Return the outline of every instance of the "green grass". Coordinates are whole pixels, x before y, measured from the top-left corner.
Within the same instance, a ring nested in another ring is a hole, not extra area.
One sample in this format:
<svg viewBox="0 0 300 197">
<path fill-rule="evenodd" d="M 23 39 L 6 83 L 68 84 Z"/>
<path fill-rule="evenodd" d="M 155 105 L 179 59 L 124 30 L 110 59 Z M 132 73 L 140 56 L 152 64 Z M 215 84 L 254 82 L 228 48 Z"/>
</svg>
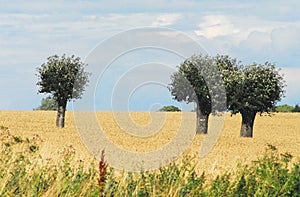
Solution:
<svg viewBox="0 0 300 197">
<path fill-rule="evenodd" d="M 11 136 L 7 127 L 1 127 L 0 134 L 1 151 L 0 154 L 0 196 L 80 196 L 195 196 L 300 196 L 300 162 L 291 162 L 292 155 L 285 153 L 280 153 L 273 145 L 268 145 L 264 155 L 248 165 L 239 164 L 234 171 L 221 174 L 212 180 L 207 178 L 205 173 L 199 174 L 195 173 L 195 162 L 190 162 L 194 159 L 186 156 L 180 164 L 172 163 L 155 171 L 125 172 L 120 172 L 110 167 L 105 165 L 105 157 L 100 161 L 99 165 L 94 163 L 86 164 L 82 162 L 76 162 L 71 155 L 65 155 L 59 164 L 55 165 L 40 163 L 41 159 L 38 152 L 39 148 L 39 144 L 29 139 L 23 139 L 19 136 Z"/>
</svg>

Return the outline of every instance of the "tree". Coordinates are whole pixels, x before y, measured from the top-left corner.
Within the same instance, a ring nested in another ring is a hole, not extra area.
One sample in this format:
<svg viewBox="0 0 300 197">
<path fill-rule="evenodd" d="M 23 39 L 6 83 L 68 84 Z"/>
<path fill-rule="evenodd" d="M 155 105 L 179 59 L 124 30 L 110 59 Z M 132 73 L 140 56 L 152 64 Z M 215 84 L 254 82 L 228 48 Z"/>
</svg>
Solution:
<svg viewBox="0 0 300 197">
<path fill-rule="evenodd" d="M 292 112 L 300 112 L 300 107 L 297 103 L 294 108 L 293 110 L 292 108 Z"/>
<path fill-rule="evenodd" d="M 280 105 L 275 107 L 275 111 L 278 112 L 292 112 L 294 109 L 294 107 L 286 104 L 282 105 Z"/>
<path fill-rule="evenodd" d="M 42 99 L 41 101 L 41 105 L 37 108 L 34 110 L 57 110 L 58 108 L 57 102 L 50 96 L 47 97 Z"/>
<path fill-rule="evenodd" d="M 171 77 L 171 82 L 169 85 L 169 89 L 175 100 L 179 101 L 184 101 L 188 103 L 192 102 L 196 102 L 196 108 L 197 124 L 196 133 L 202 133 L 206 134 L 208 129 L 208 118 L 210 113 L 218 111 L 226 111 L 226 99 L 224 102 L 223 98 L 226 98 L 226 92 L 223 85 L 225 85 L 226 89 L 230 87 L 229 83 L 231 82 L 230 77 L 232 75 L 238 70 L 236 60 L 231 58 L 228 56 L 223 56 L 217 55 L 216 57 L 197 55 L 193 55 L 182 63 L 178 68 L 178 72 L 175 72 Z M 212 109 L 213 106 L 216 109 Z"/>
<path fill-rule="evenodd" d="M 82 62 L 80 58 L 73 55 L 71 57 L 67 57 L 65 54 L 62 56 L 54 55 L 47 58 L 47 62 L 43 64 L 37 69 L 38 73 L 38 81 L 37 85 L 40 86 L 39 93 L 48 93 L 52 94 L 52 98 L 56 101 L 58 106 L 57 113 L 56 126 L 61 128 L 64 127 L 65 114 L 67 102 L 73 99 L 79 99 L 82 95 L 86 85 L 87 85 L 89 73 L 84 71 L 86 64 Z"/>
<path fill-rule="evenodd" d="M 178 107 L 171 105 L 173 106 L 165 106 L 160 109 L 159 110 L 159 111 L 170 112 L 180 112 L 181 111 Z"/>
<path fill-rule="evenodd" d="M 239 75 L 235 79 L 235 91 L 231 91 L 231 103 L 229 106 L 229 110 L 231 110 L 233 114 L 237 113 L 241 113 L 242 117 L 242 124 L 240 132 L 240 136 L 245 137 L 253 137 L 253 127 L 256 114 L 259 113 L 261 114 L 265 112 L 269 113 L 275 106 L 276 102 L 280 100 L 283 95 L 284 81 L 282 75 L 279 74 L 279 70 L 276 69 L 274 64 L 267 62 L 264 65 L 255 63 L 244 67 L 239 71 Z"/>
</svg>

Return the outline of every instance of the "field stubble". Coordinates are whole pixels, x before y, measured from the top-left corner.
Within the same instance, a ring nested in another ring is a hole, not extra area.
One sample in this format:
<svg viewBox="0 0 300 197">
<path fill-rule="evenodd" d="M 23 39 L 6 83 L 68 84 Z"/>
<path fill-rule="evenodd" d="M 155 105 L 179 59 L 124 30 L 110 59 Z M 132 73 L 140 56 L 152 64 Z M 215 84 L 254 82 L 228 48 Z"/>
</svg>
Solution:
<svg viewBox="0 0 300 197">
<path fill-rule="evenodd" d="M 298 159 L 300 155 L 300 129 L 299 125 L 300 117 L 300 113 L 277 113 L 270 116 L 261 116 L 257 115 L 254 127 L 254 138 L 243 138 L 239 137 L 239 133 L 241 121 L 240 115 L 235 115 L 231 117 L 229 113 L 225 117 L 223 129 L 213 149 L 204 157 L 198 159 L 198 171 L 200 172 L 204 170 L 207 174 L 213 176 L 232 169 L 239 163 L 247 163 L 256 159 L 259 155 L 263 155 L 266 144 L 271 144 L 275 146 L 282 152 L 289 152 Z M 40 148 L 40 154 L 44 161 L 54 162 L 62 155 L 71 153 L 75 155 L 75 159 L 85 161 L 90 161 L 93 157 L 84 146 L 76 129 L 72 111 L 66 112 L 66 124 L 65 128 L 61 129 L 55 127 L 56 112 L 50 111 L 0 111 L 0 125 L 8 127 L 13 135 L 17 135 L 23 138 L 29 138 L 38 137 L 43 141 Z M 154 151 L 171 141 L 176 134 L 177 130 L 180 125 L 181 113 L 167 113 L 161 129 L 151 136 L 142 138 L 130 135 L 122 130 L 114 119 L 112 112 L 97 112 L 96 114 L 106 136 L 115 144 L 122 148 L 132 151 L 141 152 Z M 130 112 L 130 118 L 142 127 L 151 124 L 151 115 L 147 112 Z M 197 156 L 205 135 L 196 135 L 190 147 L 185 153 Z M 190 119 L 190 128 L 188 124 L 186 129 L 190 129 L 195 121 L 195 113 L 185 113 Z"/>
</svg>

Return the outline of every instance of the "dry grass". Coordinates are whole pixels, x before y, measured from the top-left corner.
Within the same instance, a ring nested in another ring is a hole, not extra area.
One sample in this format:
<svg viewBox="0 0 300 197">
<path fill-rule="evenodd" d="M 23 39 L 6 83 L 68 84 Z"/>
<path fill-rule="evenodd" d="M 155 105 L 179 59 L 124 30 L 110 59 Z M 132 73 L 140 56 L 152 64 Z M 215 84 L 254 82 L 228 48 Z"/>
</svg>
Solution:
<svg viewBox="0 0 300 197">
<path fill-rule="evenodd" d="M 214 175 L 234 168 L 238 162 L 248 162 L 254 160 L 263 153 L 267 143 L 274 145 L 283 152 L 289 152 L 296 157 L 300 157 L 300 128 L 299 126 L 300 114 L 296 113 L 276 113 L 272 117 L 266 116 L 257 116 L 254 128 L 254 138 L 240 138 L 239 133 L 241 118 L 239 115 L 234 116 L 226 115 L 224 126 L 217 143 L 209 154 L 199 160 L 199 171 L 205 170 L 209 174 Z M 66 127 L 62 129 L 55 128 L 56 112 L 42 111 L 0 111 L 0 125 L 4 126 L 9 128 L 12 134 L 31 138 L 35 136 L 39 136 L 44 141 L 41 146 L 40 151 L 41 156 L 46 160 L 55 160 L 61 155 L 70 152 L 75 152 L 75 158 L 79 160 L 88 160 L 92 157 L 86 149 L 81 140 L 75 125 L 72 112 L 67 112 L 66 117 Z M 132 136 L 122 130 L 115 121 L 111 112 L 98 112 L 97 116 L 105 132 L 106 136 L 116 144 L 121 147 L 133 151 L 151 151 L 155 150 L 171 141 L 175 135 L 180 123 L 181 113 L 168 113 L 164 120 L 163 127 L 151 137 L 140 138 Z M 145 112 L 134 112 L 130 114 L 132 120 L 143 127 L 153 123 L 149 114 Z M 187 154 L 197 154 L 205 135 L 196 135 L 190 149 Z M 192 125 L 195 119 L 195 114 L 188 113 Z"/>
</svg>

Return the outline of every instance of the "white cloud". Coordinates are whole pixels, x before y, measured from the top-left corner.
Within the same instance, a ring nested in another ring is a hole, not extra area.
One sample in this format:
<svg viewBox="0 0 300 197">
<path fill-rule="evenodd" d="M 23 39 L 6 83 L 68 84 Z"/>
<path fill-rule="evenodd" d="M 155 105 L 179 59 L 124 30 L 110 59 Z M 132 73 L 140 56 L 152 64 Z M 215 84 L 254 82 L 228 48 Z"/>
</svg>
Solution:
<svg viewBox="0 0 300 197">
<path fill-rule="evenodd" d="M 300 52 L 300 41 L 299 37 L 300 33 L 300 22 L 296 22 L 284 23 L 278 22 L 277 24 L 273 24 L 273 26 L 264 31 L 253 31 L 248 35 L 246 39 L 241 41 L 236 47 L 235 49 L 238 55 L 242 54 L 242 56 L 256 57 L 259 59 L 274 59 L 274 61 L 279 62 L 286 66 L 295 66 L 299 60 Z"/>
<path fill-rule="evenodd" d="M 119 32 L 136 27 L 153 26 L 158 27 L 171 25 L 180 19 L 180 14 L 153 14 L 147 13 L 125 14 L 104 14 L 100 15 L 88 14 L 75 17 L 62 14 L 53 15 L 43 14 L 24 14 L 8 13 L 6 14 L 0 14 L 0 28 L 1 32 L 0 37 L 0 51 L 1 49 L 0 58 L 3 59 L 7 59 L 5 64 L 12 63 L 17 63 L 26 59 L 38 59 L 45 56 L 50 55 L 50 53 L 73 53 L 85 55 L 99 42 Z M 18 59 L 14 58 L 18 55 Z M 32 50 L 25 50 L 29 48 Z"/>
<path fill-rule="evenodd" d="M 204 43 L 208 43 L 211 50 L 220 53 L 233 53 L 237 56 L 247 57 L 263 56 L 268 59 L 271 57 L 276 59 L 276 56 L 282 56 L 286 57 L 299 55 L 300 45 L 300 41 L 299 37 L 300 33 L 300 21 L 296 21 L 290 20 L 289 22 L 277 20 L 269 20 L 265 18 L 257 16 L 239 16 L 226 14 L 220 15 L 213 15 L 209 14 L 202 17 L 202 21 L 198 26 L 198 30 L 193 31 L 198 35 L 199 39 L 204 41 Z"/>
<path fill-rule="evenodd" d="M 168 26 L 173 24 L 182 17 L 181 16 L 180 14 L 162 14 L 157 16 L 155 21 L 153 22 L 151 26 L 157 27 Z"/>
<path fill-rule="evenodd" d="M 266 33 L 271 33 L 273 29 L 285 26 L 287 23 L 270 21 L 261 19 L 261 18 L 249 16 L 244 16 L 222 15 L 207 15 L 203 17 L 203 22 L 198 25 L 199 29 L 194 32 L 199 36 L 203 36 L 208 39 L 212 39 L 223 38 L 229 40 L 232 44 L 237 45 L 241 42 L 249 38 L 250 34 L 257 32 Z"/>
<path fill-rule="evenodd" d="M 192 0 L 180 1 L 159 0 L 147 1 L 142 0 L 106 1 L 83 1 L 79 0 L 69 1 L 56 0 L 50 1 L 42 1 L 32 0 L 25 3 L 21 0 L 11 1 L 5 1 L 1 2 L 0 13 L 0 62 L 1 73 L 11 70 L 31 71 L 45 61 L 46 57 L 55 53 L 60 54 L 64 53 L 77 55 L 84 58 L 92 48 L 100 42 L 119 32 L 133 28 L 150 26 L 175 28 L 186 33 L 195 34 L 194 38 L 206 47 L 213 53 L 216 51 L 220 53 L 226 53 L 235 57 L 255 61 L 260 59 L 278 62 L 284 66 L 297 65 L 300 60 L 300 38 L 300 18 L 297 12 L 299 1 L 295 0 L 288 0 L 283 2 L 257 1 L 244 3 L 234 0 L 221 2 L 211 1 L 196 1 Z M 18 73 L 7 72 L 9 77 L 16 78 L 14 84 L 23 85 Z M 185 47 L 185 40 L 178 40 L 178 35 L 166 35 L 167 37 L 173 36 L 181 46 Z M 12 90 L 8 95 L 15 98 L 21 97 Z M 32 73 L 21 72 L 27 77 L 34 78 Z M 298 76 L 288 74 L 289 80 Z M 10 84 L 3 79 L 1 84 Z"/>
<path fill-rule="evenodd" d="M 21 30 L 20 34 L 25 33 L 44 33 L 72 35 L 77 34 L 82 35 L 87 33 L 87 31 L 91 31 L 95 30 L 102 31 L 121 30 L 129 29 L 134 27 L 147 26 L 154 26 L 156 27 L 169 26 L 173 24 L 182 17 L 180 14 L 173 13 L 169 14 L 156 14 L 146 13 L 124 14 L 116 14 L 85 15 L 73 17 L 74 16 L 67 16 L 64 14 L 51 15 L 43 14 L 0 14 L 0 29 L 2 25 L 6 25 L 10 26 L 4 31 L 10 31 L 17 30 Z"/>
<path fill-rule="evenodd" d="M 234 25 L 229 18 L 223 15 L 207 15 L 209 16 L 204 16 L 204 22 L 203 22 L 200 24 L 199 25 L 200 30 L 196 30 L 195 33 L 199 36 L 203 36 L 209 39 L 211 39 L 220 36 L 225 36 L 239 33 L 240 31 L 240 29 L 234 26 Z"/>
<path fill-rule="evenodd" d="M 268 61 L 275 62 L 278 67 L 282 68 L 282 73 L 284 73 L 287 86 L 286 87 L 285 99 L 284 97 L 281 103 L 288 103 L 292 105 L 300 102 L 300 93 L 299 88 L 300 80 L 299 76 L 300 70 L 298 63 L 300 60 L 300 41 L 299 37 L 300 33 L 300 20 L 293 19 L 288 21 L 282 20 L 271 19 L 263 14 L 254 16 L 240 16 L 227 14 L 219 15 L 212 15 L 210 14 L 205 16 L 195 32 L 201 41 L 207 45 L 208 45 L 213 53 L 225 53 L 242 60 L 244 64 L 250 63 L 255 61 L 261 63 Z"/>
</svg>

